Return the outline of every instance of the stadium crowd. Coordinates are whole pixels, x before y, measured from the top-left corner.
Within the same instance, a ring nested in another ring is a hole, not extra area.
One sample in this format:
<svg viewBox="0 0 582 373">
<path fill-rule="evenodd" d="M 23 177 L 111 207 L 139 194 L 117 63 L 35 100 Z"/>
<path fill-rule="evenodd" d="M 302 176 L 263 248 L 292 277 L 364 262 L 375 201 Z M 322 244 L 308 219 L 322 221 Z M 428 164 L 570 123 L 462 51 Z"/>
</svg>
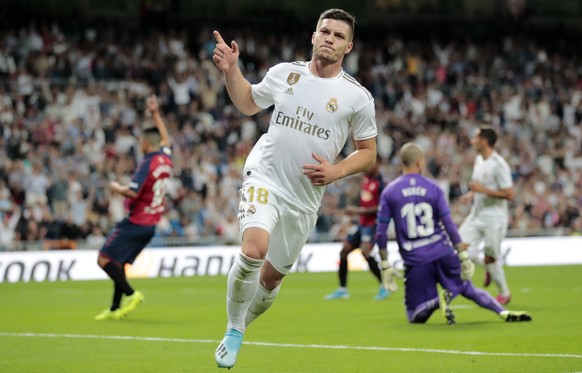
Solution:
<svg viewBox="0 0 582 373">
<path fill-rule="evenodd" d="M 149 120 L 144 99 L 152 92 L 158 95 L 173 143 L 175 174 L 168 192 L 166 216 L 158 228 L 158 237 L 182 237 L 190 243 L 203 242 L 205 238 L 217 237 L 220 243 L 238 242 L 238 194 L 244 160 L 257 138 L 268 129 L 269 113 L 265 111 L 251 118 L 240 115 L 228 101 L 221 75 L 210 60 L 215 43 L 210 29 L 195 33 L 176 31 L 139 33 L 110 28 L 65 30 L 53 23 L 0 31 L 0 250 L 22 249 L 18 242 L 65 239 L 86 241 L 93 249 L 101 246 L 109 229 L 125 215 L 123 200 L 108 193 L 108 179 L 128 181 L 141 156 L 136 139 Z M 517 196 L 511 204 L 510 229 L 525 234 L 535 229 L 563 227 L 565 232 L 582 234 L 582 61 L 579 53 L 566 53 L 528 38 L 506 36 L 502 41 L 482 39 L 410 40 L 392 33 L 378 40 L 360 39 L 343 67 L 362 82 L 376 98 L 379 152 L 383 177 L 389 182 L 399 174 L 396 150 L 406 142 L 414 140 L 428 152 L 428 170 L 448 194 L 456 223 L 460 223 L 470 207 L 457 202 L 470 180 L 474 154 L 470 144 L 473 129 L 484 123 L 494 126 L 501 135 L 496 148 L 511 163 Z M 304 35 L 276 35 L 249 27 L 238 42 L 245 76 L 258 83 L 268 67 L 280 61 L 305 60 L 311 54 Z M 341 210 L 348 204 L 356 204 L 359 197 L 359 177 L 355 176 L 328 186 L 312 241 L 341 239 L 351 220 Z M 227 37 L 236 34 L 227 29 L 220 32 Z"/>
</svg>

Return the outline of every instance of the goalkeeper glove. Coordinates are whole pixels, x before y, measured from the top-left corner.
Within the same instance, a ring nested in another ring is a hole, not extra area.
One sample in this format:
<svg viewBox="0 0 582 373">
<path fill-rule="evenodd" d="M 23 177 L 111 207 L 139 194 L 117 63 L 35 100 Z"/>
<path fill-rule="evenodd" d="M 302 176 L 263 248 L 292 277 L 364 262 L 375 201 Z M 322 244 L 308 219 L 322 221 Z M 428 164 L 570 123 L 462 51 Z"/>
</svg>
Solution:
<svg viewBox="0 0 582 373">
<path fill-rule="evenodd" d="M 466 281 L 470 280 L 473 276 L 475 271 L 475 267 L 473 263 L 470 259 L 466 250 L 462 250 L 464 251 L 458 251 L 458 257 L 461 263 L 461 278 Z"/>
<path fill-rule="evenodd" d="M 394 280 L 395 277 L 400 277 L 399 273 L 393 268 L 389 264 L 388 260 L 381 260 L 381 272 L 382 286 L 387 290 L 391 292 L 395 292 L 398 288 L 398 284 Z"/>
</svg>

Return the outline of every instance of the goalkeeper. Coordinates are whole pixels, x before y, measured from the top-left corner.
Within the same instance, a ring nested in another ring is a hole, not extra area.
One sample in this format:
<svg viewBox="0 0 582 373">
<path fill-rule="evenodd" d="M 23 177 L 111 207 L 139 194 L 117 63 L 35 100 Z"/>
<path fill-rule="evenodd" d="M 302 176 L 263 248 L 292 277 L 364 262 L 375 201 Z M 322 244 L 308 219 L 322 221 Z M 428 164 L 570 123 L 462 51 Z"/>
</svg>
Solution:
<svg viewBox="0 0 582 373">
<path fill-rule="evenodd" d="M 505 321 L 530 321 L 531 317 L 527 312 L 507 310 L 486 291 L 475 287 L 470 280 L 474 272 L 474 266 L 466 252 L 467 244 L 462 243 L 457 228 L 450 215 L 450 211 L 441 188 L 433 181 L 421 175 L 425 165 L 425 156 L 423 151 L 417 144 L 407 143 L 401 149 L 399 154 L 404 174 L 386 186 L 381 194 L 376 233 L 378 246 L 382 255 L 381 269 L 384 286 L 391 291 L 397 290 L 394 279 L 396 272 L 388 265 L 387 250 L 387 228 L 390 220 L 394 219 L 396 238 L 405 267 L 405 303 L 408 320 L 412 323 L 425 323 L 434 312 L 440 308 L 448 323 L 455 324 L 455 318 L 448 304 L 459 294 L 494 312 Z M 437 283 L 444 289 L 440 292 L 437 291 Z"/>
</svg>

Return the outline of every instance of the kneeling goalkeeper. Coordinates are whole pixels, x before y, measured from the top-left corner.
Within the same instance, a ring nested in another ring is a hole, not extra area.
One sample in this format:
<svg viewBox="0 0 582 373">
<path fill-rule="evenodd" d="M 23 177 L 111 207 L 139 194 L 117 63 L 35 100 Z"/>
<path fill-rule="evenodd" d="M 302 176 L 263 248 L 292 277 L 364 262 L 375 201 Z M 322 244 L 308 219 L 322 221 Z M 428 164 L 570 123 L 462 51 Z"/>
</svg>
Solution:
<svg viewBox="0 0 582 373">
<path fill-rule="evenodd" d="M 460 294 L 481 306 L 494 312 L 507 322 L 531 321 L 531 317 L 527 312 L 507 310 L 486 291 L 475 287 L 470 280 L 474 272 L 474 266 L 466 254 L 467 244 L 462 243 L 457 228 L 450 215 L 450 211 L 441 188 L 433 181 L 421 175 L 425 165 L 425 156 L 423 151 L 417 144 L 409 143 L 402 147 L 399 154 L 402 165 L 403 174 L 385 187 L 381 195 L 376 232 L 378 245 L 382 255 L 381 267 L 384 286 L 391 291 L 395 291 L 397 286 L 394 280 L 395 272 L 388 264 L 386 247 L 387 243 L 387 228 L 390 220 L 394 219 L 396 238 L 405 267 L 405 302 L 408 320 L 412 323 L 425 323 L 436 309 L 440 308 L 448 323 L 455 324 L 454 316 L 449 306 L 452 299 Z M 437 291 L 437 283 L 444 289 L 440 292 Z"/>
</svg>

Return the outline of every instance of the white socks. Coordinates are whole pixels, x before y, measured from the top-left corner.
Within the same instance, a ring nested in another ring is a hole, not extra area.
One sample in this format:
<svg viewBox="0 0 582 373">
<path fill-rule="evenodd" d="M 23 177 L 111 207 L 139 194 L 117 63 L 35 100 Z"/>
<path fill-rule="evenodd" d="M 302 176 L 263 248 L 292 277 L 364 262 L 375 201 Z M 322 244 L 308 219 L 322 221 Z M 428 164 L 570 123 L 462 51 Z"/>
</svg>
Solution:
<svg viewBox="0 0 582 373">
<path fill-rule="evenodd" d="M 249 325 L 253 321 L 270 308 L 274 301 L 281 287 L 281 284 L 275 288 L 271 291 L 266 290 L 260 283 L 258 289 L 258 290 L 255 296 L 251 302 L 248 308 L 246 315 L 245 323 L 245 327 Z"/>
<path fill-rule="evenodd" d="M 257 291 L 259 287 L 259 274 L 264 260 L 250 258 L 240 252 L 228 274 L 227 289 L 227 308 L 228 323 L 227 330 L 234 328 L 244 333 L 246 327 L 245 322 L 245 317 L 251 301 L 257 295 Z"/>
<path fill-rule="evenodd" d="M 498 285 L 500 291 L 500 295 L 505 297 L 510 295 L 510 292 L 507 283 L 502 265 L 498 260 L 494 262 L 486 265 L 486 268 L 490 275 L 492 280 Z"/>
</svg>

